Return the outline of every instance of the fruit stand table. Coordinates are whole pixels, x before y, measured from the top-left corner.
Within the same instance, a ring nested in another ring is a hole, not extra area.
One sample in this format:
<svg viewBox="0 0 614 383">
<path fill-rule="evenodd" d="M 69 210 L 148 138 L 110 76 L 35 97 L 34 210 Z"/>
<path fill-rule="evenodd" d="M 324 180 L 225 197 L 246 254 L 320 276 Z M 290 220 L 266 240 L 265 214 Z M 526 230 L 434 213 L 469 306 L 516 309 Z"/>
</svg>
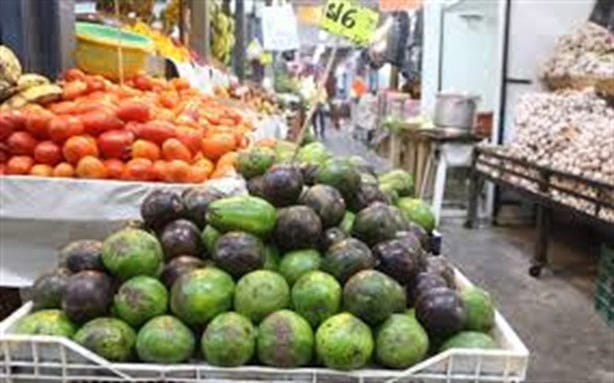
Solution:
<svg viewBox="0 0 614 383">
<path fill-rule="evenodd" d="M 512 190 L 537 205 L 537 237 L 532 262 L 528 273 L 533 276 L 539 276 L 543 267 L 548 263 L 547 255 L 548 239 L 553 211 L 559 211 L 579 218 L 600 229 L 607 236 L 606 241 L 614 241 L 614 185 L 596 181 L 581 176 L 569 174 L 505 155 L 501 147 L 487 146 L 478 146 L 474 152 L 473 159 L 469 205 L 466 227 L 474 227 L 477 219 L 478 198 L 484 181 L 488 180 L 500 187 Z"/>
<path fill-rule="evenodd" d="M 57 262 L 57 250 L 71 240 L 87 238 L 101 238 L 113 230 L 131 220 L 140 219 L 139 207 L 142 199 L 152 190 L 162 188 L 185 189 L 195 185 L 179 185 L 155 183 L 40 178 L 28 176 L 0 177 L 0 287 L 21 287 L 30 286 L 38 274 L 55 266 Z M 228 193 L 244 193 L 246 189 L 244 181 L 239 178 L 223 178 L 206 182 L 204 185 Z"/>
</svg>

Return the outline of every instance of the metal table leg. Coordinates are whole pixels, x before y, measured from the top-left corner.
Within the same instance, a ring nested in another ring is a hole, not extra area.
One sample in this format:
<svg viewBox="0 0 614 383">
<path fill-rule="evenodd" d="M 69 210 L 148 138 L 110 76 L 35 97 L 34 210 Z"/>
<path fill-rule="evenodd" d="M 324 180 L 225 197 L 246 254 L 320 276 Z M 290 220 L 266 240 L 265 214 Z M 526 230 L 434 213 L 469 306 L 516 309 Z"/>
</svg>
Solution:
<svg viewBox="0 0 614 383">
<path fill-rule="evenodd" d="M 549 236 L 551 224 L 551 210 L 548 208 L 538 204 L 537 211 L 537 216 L 536 231 L 537 239 L 535 245 L 535 252 L 529 270 L 529 274 L 534 277 L 538 277 L 540 275 L 543 268 L 547 263 L 548 238 Z"/>
<path fill-rule="evenodd" d="M 469 190 L 469 197 L 466 220 L 464 226 L 467 228 L 475 228 L 477 220 L 478 202 L 483 183 L 483 179 L 478 174 L 474 167 L 471 171 Z"/>
</svg>

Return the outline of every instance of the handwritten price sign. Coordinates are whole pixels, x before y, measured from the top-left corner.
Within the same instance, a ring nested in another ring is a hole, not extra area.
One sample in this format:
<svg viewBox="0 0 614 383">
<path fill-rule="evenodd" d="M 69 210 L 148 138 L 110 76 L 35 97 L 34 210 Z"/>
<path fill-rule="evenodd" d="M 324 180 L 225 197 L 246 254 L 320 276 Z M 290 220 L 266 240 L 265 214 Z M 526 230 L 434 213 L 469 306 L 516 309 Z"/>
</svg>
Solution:
<svg viewBox="0 0 614 383">
<path fill-rule="evenodd" d="M 331 33 L 345 37 L 360 45 L 367 45 L 370 41 L 373 34 L 377 26 L 379 14 L 371 9 L 362 6 L 350 0 L 328 0 L 324 8 L 320 23 L 321 28 Z"/>
</svg>

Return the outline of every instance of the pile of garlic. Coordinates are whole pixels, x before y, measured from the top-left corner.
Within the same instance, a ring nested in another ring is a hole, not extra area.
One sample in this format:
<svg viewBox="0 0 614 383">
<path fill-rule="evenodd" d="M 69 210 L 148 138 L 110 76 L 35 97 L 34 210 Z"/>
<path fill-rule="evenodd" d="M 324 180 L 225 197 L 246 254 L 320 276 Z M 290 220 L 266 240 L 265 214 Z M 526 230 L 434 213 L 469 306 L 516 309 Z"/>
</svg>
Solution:
<svg viewBox="0 0 614 383">
<path fill-rule="evenodd" d="M 560 37 L 556 43 L 553 56 L 545 62 L 542 70 L 543 78 L 578 77 L 614 78 L 614 36 L 605 28 L 593 23 L 589 22 L 584 24 L 568 35 Z"/>
<path fill-rule="evenodd" d="M 520 158 L 539 165 L 566 173 L 580 176 L 614 186 L 614 109 L 608 107 L 606 102 L 597 96 L 592 89 L 588 88 L 582 91 L 569 90 L 551 93 L 528 93 L 522 96 L 516 107 L 512 140 L 504 148 L 504 152 L 511 157 Z M 614 204 L 614 195 L 598 195 L 597 191 L 581 183 L 567 179 L 561 180 L 554 177 L 552 183 L 601 200 L 607 198 Z M 557 200 L 594 215 L 594 204 L 563 192 L 550 189 L 551 196 Z M 610 209 L 602 209 L 599 214 L 603 218 L 614 222 L 614 211 Z M 537 185 L 532 182 L 515 178 L 524 187 L 535 190 Z"/>
</svg>

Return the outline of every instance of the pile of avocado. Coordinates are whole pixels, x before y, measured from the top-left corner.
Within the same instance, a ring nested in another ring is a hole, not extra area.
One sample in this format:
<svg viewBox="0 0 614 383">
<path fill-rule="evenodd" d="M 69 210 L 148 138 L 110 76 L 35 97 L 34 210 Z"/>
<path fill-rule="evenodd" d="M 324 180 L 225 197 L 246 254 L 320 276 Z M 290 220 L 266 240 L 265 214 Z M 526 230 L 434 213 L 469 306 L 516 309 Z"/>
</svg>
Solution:
<svg viewBox="0 0 614 383">
<path fill-rule="evenodd" d="M 457 291 L 453 268 L 443 256 L 433 256 L 428 253 L 429 235 L 435 222 L 426 203 L 412 197 L 413 187 L 412 177 L 401 169 L 378 175 L 360 158 L 333 158 L 319 142 L 301 147 L 293 163 L 294 147 L 284 143 L 275 149 L 253 148 L 239 154 L 238 166 L 248 183 L 249 195 L 227 196 L 206 188 L 189 188 L 180 195 L 168 187 L 150 193 L 141 204 L 142 222 L 131 223 L 102 241 L 84 240 L 71 243 L 61 250 L 58 270 L 39 276 L 33 287 L 34 312 L 15 324 L 16 333 L 66 336 L 103 357 L 113 362 L 182 363 L 203 360 L 212 365 L 230 367 L 257 363 L 277 367 L 323 366 L 341 370 L 356 370 L 371 364 L 403 370 L 438 352 L 453 348 L 497 348 L 489 333 L 494 324 L 495 309 L 490 294 L 476 287 Z"/>
</svg>

